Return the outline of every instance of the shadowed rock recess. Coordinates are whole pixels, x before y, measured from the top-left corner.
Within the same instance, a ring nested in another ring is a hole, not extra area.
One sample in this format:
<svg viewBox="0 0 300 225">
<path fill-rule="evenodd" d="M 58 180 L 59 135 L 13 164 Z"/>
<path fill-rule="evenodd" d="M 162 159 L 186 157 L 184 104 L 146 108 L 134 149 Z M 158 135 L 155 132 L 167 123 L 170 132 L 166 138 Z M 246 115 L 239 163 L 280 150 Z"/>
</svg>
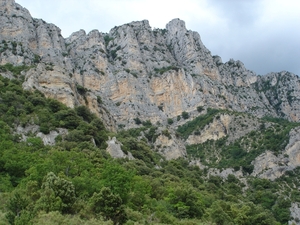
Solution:
<svg viewBox="0 0 300 225">
<path fill-rule="evenodd" d="M 29 70 L 22 71 L 24 90 L 40 90 L 46 97 L 55 99 L 72 108 L 83 104 L 103 120 L 107 128 L 113 132 L 141 127 L 144 121 L 157 126 L 156 137 L 152 146 L 168 159 L 182 157 L 187 157 L 186 146 L 201 144 L 211 140 L 218 140 L 226 138 L 227 145 L 248 135 L 252 132 L 258 131 L 263 122 L 261 118 L 266 117 L 283 118 L 295 123 L 300 121 L 300 80 L 298 76 L 287 71 L 275 72 L 262 76 L 246 69 L 243 63 L 232 59 L 224 64 L 219 56 L 212 56 L 209 50 L 204 46 L 198 33 L 187 29 L 184 21 L 175 18 L 167 24 L 165 29 L 152 29 L 147 20 L 134 22 L 115 27 L 108 33 L 102 33 L 97 30 L 87 33 L 83 30 L 75 32 L 68 38 L 62 37 L 60 28 L 41 19 L 33 19 L 28 10 L 11 0 L 0 0 L 0 28 L 0 65 L 30 66 Z M 288 146 L 283 146 L 280 153 L 288 155 L 284 162 L 280 155 L 267 152 L 252 161 L 254 168 L 253 174 L 274 179 L 287 170 L 299 166 L 299 161 L 292 157 L 296 154 L 294 150 L 298 144 L 299 132 L 292 131 Z M 178 130 L 202 116 L 208 115 L 211 109 L 218 110 L 206 124 L 197 127 L 184 138 L 178 134 Z M 13 73 L 8 71 L 1 71 L 2 76 L 13 78 Z M 245 117 L 244 121 L 235 113 L 242 113 Z M 285 166 L 279 170 L 277 166 L 279 162 Z M 274 126 L 269 121 L 266 126 Z M 248 126 L 240 126 L 246 122 Z"/>
</svg>

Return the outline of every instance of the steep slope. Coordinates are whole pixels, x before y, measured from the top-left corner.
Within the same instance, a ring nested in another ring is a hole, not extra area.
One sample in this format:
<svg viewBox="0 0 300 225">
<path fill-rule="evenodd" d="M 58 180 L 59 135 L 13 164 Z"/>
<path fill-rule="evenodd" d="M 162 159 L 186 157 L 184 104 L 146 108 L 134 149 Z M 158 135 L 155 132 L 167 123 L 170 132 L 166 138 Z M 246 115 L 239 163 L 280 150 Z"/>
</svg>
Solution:
<svg viewBox="0 0 300 225">
<path fill-rule="evenodd" d="M 60 29 L 53 24 L 49 24 L 41 20 L 32 18 L 27 10 L 12 0 L 1 0 L 0 63 L 6 65 L 24 66 L 29 69 L 23 71 L 24 80 L 23 87 L 27 90 L 39 90 L 47 97 L 56 99 L 70 107 L 85 105 L 93 112 L 102 118 L 107 128 L 113 131 L 120 129 L 139 128 L 143 122 L 148 121 L 163 128 L 157 133 L 158 137 L 166 127 L 174 137 L 172 142 L 162 139 L 154 146 L 166 146 L 170 155 L 166 158 L 184 156 L 185 149 L 181 140 L 175 137 L 175 129 L 198 116 L 198 108 L 206 109 L 211 108 L 250 113 L 259 117 L 267 116 L 282 117 L 292 121 L 299 121 L 300 111 L 300 106 L 298 97 L 300 92 L 299 77 L 288 72 L 272 73 L 265 76 L 258 76 L 253 72 L 246 69 L 242 62 L 233 60 L 223 63 L 220 57 L 211 55 L 209 51 L 203 44 L 198 33 L 186 29 L 184 22 L 178 19 L 174 19 L 167 24 L 165 29 L 152 29 L 147 21 L 134 22 L 115 27 L 107 34 L 95 30 L 86 35 L 84 29 L 74 33 L 69 37 L 65 39 L 61 36 Z M 12 73 L 2 68 L 2 76 L 13 77 Z M 203 138 L 204 141 L 214 137 Z"/>
<path fill-rule="evenodd" d="M 217 211 L 222 207 L 240 207 L 231 199 L 238 189 L 239 199 L 246 208 L 255 208 L 260 212 L 263 206 L 266 211 L 272 208 L 272 219 L 285 223 L 290 219 L 287 213 L 289 207 L 296 222 L 300 214 L 297 203 L 300 199 L 296 193 L 300 186 L 298 179 L 300 162 L 299 148 L 300 80 L 298 76 L 286 71 L 259 76 L 245 68 L 242 62 L 233 60 L 223 63 L 219 56 L 213 56 L 203 44 L 198 33 L 188 30 L 182 20 L 174 19 L 167 24 L 165 29 L 152 29 L 147 20 L 134 22 L 115 27 L 107 34 L 94 30 L 87 34 L 84 30 L 77 31 L 67 38 L 63 38 L 59 28 L 40 19 L 33 19 L 27 10 L 12 0 L 0 0 L 0 60 L 1 88 L 0 107 L 2 122 L 0 132 L 3 137 L 9 136 L 6 145 L 12 147 L 9 151 L 0 151 L 6 158 L 0 160 L 0 167 L 10 175 L 0 174 L 8 189 L 12 189 L 11 185 L 18 183 L 17 179 L 28 179 L 25 173 L 39 172 L 24 153 L 23 167 L 14 167 L 18 159 L 9 164 L 9 159 L 16 149 L 23 147 L 31 154 L 34 148 L 43 150 L 52 158 L 50 148 L 59 155 L 70 151 L 70 161 L 61 160 L 64 167 L 56 172 L 69 175 L 69 162 L 73 162 L 73 154 L 80 154 L 97 169 L 104 165 L 97 157 L 104 161 L 110 160 L 108 153 L 119 160 L 125 168 L 136 169 L 141 175 L 152 176 L 140 178 L 142 187 L 144 180 L 154 185 L 150 196 L 173 206 L 172 211 L 165 213 L 182 219 L 181 201 L 172 199 L 178 182 L 185 183 L 183 172 L 188 174 L 188 183 L 205 197 L 209 191 L 223 194 L 215 198 L 233 202 L 216 204 L 206 202 L 209 221 L 214 221 L 213 210 Z M 160 182 L 167 180 L 165 195 L 158 196 L 153 179 Z M 131 202 L 128 206 L 140 211 L 143 202 Z M 195 214 L 184 205 L 188 218 L 194 218 Z M 226 210 L 233 223 L 237 223 L 237 217 Z M 41 182 L 48 167 L 37 176 Z M 74 182 L 81 188 L 77 179 L 80 173 L 74 173 Z M 131 190 L 131 201 L 135 201 L 135 190 Z M 83 105 L 102 119 L 95 118 Z M 162 222 L 164 217 L 157 214 L 155 218 Z M 134 180 L 131 184 L 132 189 L 140 181 Z M 84 196 L 85 190 L 81 190 L 86 203 L 90 197 Z M 87 180 L 94 179 L 82 172 Z M 21 90 L 20 82 L 28 92 Z M 56 103 L 52 98 L 61 102 L 66 106 Z M 157 213 L 157 208 L 148 211 Z M 167 186 L 173 182 L 175 186 Z M 267 188 L 272 188 L 273 194 Z"/>
<path fill-rule="evenodd" d="M 284 72 L 266 76 L 260 77 L 245 68 L 242 62 L 231 60 L 224 64 L 218 56 L 212 56 L 202 43 L 198 33 L 187 30 L 183 21 L 175 19 L 168 23 L 165 29 L 152 29 L 147 21 L 134 22 L 113 28 L 108 35 L 95 30 L 87 34 L 82 30 L 74 33 L 66 40 L 61 36 L 59 28 L 52 24 L 48 24 L 41 20 L 32 19 L 28 11 L 11 0 L 1 0 L 1 26 L 0 37 L 2 42 L 1 59 L 1 64 L 10 63 L 17 65 L 36 65 L 36 67 L 28 71 L 25 76 L 24 89 L 38 89 L 49 97 L 55 98 L 67 105 L 73 107 L 79 104 L 85 104 L 94 112 L 105 119 L 107 125 L 112 129 L 116 129 L 117 125 L 128 127 L 135 127 L 134 118 L 138 117 L 142 120 L 149 120 L 153 123 L 159 122 L 166 125 L 167 118 L 175 118 L 183 112 L 187 112 L 193 114 L 198 106 L 217 108 L 230 108 L 235 111 L 251 113 L 260 117 L 266 115 L 281 116 L 294 121 L 299 121 L 299 105 L 296 97 L 299 91 L 299 78 L 293 74 Z M 273 78 L 287 81 L 282 85 L 289 88 L 282 88 L 279 95 L 274 100 L 272 91 L 266 88 L 266 84 L 275 82 Z"/>
<path fill-rule="evenodd" d="M 275 110 L 278 116 L 288 119 L 292 121 L 299 121 L 299 115 L 300 97 L 299 99 L 300 94 L 299 90 L 300 84 L 299 78 L 298 76 L 286 71 L 284 71 L 277 73 L 270 73 L 264 76 L 260 76 L 255 84 L 255 88 L 259 93 L 263 92 L 265 96 L 270 104 Z"/>
</svg>

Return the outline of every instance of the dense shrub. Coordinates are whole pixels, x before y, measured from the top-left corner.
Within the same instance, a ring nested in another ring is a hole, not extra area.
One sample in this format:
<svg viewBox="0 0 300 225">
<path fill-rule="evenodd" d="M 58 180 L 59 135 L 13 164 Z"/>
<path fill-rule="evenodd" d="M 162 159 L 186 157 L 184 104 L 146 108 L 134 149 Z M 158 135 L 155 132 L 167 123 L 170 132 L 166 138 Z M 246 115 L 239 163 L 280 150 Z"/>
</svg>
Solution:
<svg viewBox="0 0 300 225">
<path fill-rule="evenodd" d="M 275 131 L 275 137 L 285 143 L 287 133 L 298 124 L 285 121 L 277 121 L 263 120 L 268 126 L 232 143 L 227 143 L 226 138 L 215 141 L 208 141 L 200 145 L 187 146 L 189 156 L 197 157 L 207 168 L 201 169 L 184 158 L 175 159 L 167 161 L 154 150 L 153 144 L 161 130 L 147 121 L 137 129 L 123 130 L 117 134 L 107 131 L 102 121 L 84 107 L 78 107 L 73 110 L 53 100 L 47 99 L 39 92 L 27 92 L 22 90 L 21 83 L 0 77 L 0 202 L 0 218 L 2 223 L 18 224 L 162 224 L 287 224 L 289 217 L 289 208 L 292 202 L 299 200 L 299 169 L 288 172 L 281 178 L 273 181 L 245 176 L 242 182 L 233 175 L 223 178 L 208 173 L 208 169 L 214 167 L 221 169 L 229 167 L 241 168 L 251 174 L 251 162 L 268 145 L 277 150 L 283 147 L 279 143 L 272 139 L 271 128 Z M 17 125 L 28 125 L 33 123 L 39 125 L 41 130 L 47 132 L 63 127 L 68 129 L 68 133 L 60 135 L 56 144 L 52 146 L 44 146 L 42 139 L 28 132 L 27 140 L 23 140 L 13 132 Z M 178 128 L 178 132 L 184 137 L 202 128 L 212 120 L 220 111 L 208 109 L 207 113 Z M 116 136 L 121 143 L 122 150 L 127 154 L 131 153 L 134 159 L 112 159 L 105 150 L 108 136 Z M 170 135 L 169 130 L 162 130 L 163 135 Z M 164 150 L 163 145 L 159 150 Z"/>
</svg>

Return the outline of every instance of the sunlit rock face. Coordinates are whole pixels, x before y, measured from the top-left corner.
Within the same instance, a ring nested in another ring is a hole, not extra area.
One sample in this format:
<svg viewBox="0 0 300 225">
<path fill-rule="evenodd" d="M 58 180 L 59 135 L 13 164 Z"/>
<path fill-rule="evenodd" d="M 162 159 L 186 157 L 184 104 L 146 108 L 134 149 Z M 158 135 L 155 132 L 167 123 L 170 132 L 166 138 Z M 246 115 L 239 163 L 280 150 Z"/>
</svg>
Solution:
<svg viewBox="0 0 300 225">
<path fill-rule="evenodd" d="M 119 127 L 127 129 L 139 126 L 134 121 L 135 117 L 165 127 L 169 118 L 175 122 L 169 130 L 173 130 L 185 121 L 175 119 L 185 111 L 191 115 L 190 120 L 196 116 L 198 106 L 216 108 L 249 113 L 259 117 L 267 115 L 281 117 L 294 121 L 299 121 L 300 113 L 300 79 L 295 75 L 288 72 L 272 73 L 265 76 L 257 76 L 254 72 L 247 70 L 242 62 L 233 60 L 223 63 L 219 56 L 212 56 L 209 50 L 203 44 L 199 34 L 186 28 L 185 22 L 179 19 L 174 19 L 167 24 L 165 29 L 152 29 L 147 20 L 133 22 L 112 28 L 109 33 L 104 33 L 94 30 L 87 34 L 83 29 L 75 32 L 67 38 L 62 37 L 60 29 L 53 24 L 49 24 L 40 19 L 34 19 L 27 10 L 12 0 L 0 0 L 0 43 L 1 51 L 0 64 L 27 65 L 33 68 L 23 73 L 24 79 L 23 87 L 28 90 L 39 90 L 47 97 L 56 99 L 70 107 L 75 107 L 79 105 L 86 105 L 103 120 L 107 128 L 115 132 Z M 200 137 L 189 137 L 188 143 L 200 143 L 209 139 L 216 139 L 226 136 L 226 127 L 231 119 L 224 116 L 218 121 Z M 174 139 L 174 143 L 161 139 L 160 141 L 168 146 L 165 151 L 169 158 L 176 158 L 185 154 L 184 146 L 178 151 L 178 144 Z"/>
</svg>

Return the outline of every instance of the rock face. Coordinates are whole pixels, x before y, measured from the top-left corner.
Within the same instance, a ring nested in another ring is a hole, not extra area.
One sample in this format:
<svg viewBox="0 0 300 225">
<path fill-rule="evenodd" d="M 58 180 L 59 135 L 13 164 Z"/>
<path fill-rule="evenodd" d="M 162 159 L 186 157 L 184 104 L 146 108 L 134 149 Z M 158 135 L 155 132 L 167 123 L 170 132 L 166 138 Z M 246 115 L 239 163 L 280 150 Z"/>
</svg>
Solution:
<svg viewBox="0 0 300 225">
<path fill-rule="evenodd" d="M 44 144 L 45 145 L 53 145 L 57 142 L 55 142 L 55 138 L 60 135 L 65 136 L 68 134 L 68 130 L 64 128 L 58 128 L 57 131 L 50 131 L 50 133 L 48 134 L 44 134 L 41 132 L 39 132 L 39 126 L 37 125 L 30 125 L 25 127 L 19 126 L 16 129 L 16 134 L 21 135 L 21 140 L 25 141 L 29 137 L 26 135 L 31 134 L 35 134 L 35 136 L 40 137 Z"/>
<path fill-rule="evenodd" d="M 224 64 L 219 56 L 212 56 L 203 44 L 198 33 L 186 29 L 184 22 L 178 19 L 174 19 L 167 24 L 165 29 L 152 29 L 147 21 L 134 22 L 113 28 L 108 35 L 95 30 L 86 35 L 84 29 L 74 33 L 69 37 L 65 39 L 61 36 L 59 28 L 52 24 L 48 24 L 42 20 L 32 19 L 28 11 L 11 0 L 1 0 L 1 27 L 0 36 L 1 40 L 11 43 L 16 42 L 16 51 L 7 50 L 1 53 L 1 65 L 9 62 L 15 64 L 31 64 L 38 63 L 36 67 L 27 72 L 24 88 L 29 89 L 36 88 L 49 97 L 55 98 L 71 107 L 81 104 L 87 104 L 92 111 L 101 115 L 105 114 L 104 106 L 112 116 L 104 115 L 109 125 L 115 120 L 131 128 L 133 118 L 138 116 L 142 119 L 149 119 L 154 123 L 178 116 L 184 111 L 193 112 L 198 105 L 203 105 L 216 108 L 231 108 L 236 111 L 247 112 L 262 116 L 268 113 L 275 116 L 283 115 L 289 119 L 298 121 L 298 107 L 299 78 L 292 74 L 285 72 L 259 77 L 245 68 L 242 62 L 231 60 Z M 273 85 L 281 87 L 278 98 L 273 97 Z M 98 95 L 102 97 L 104 107 L 99 107 L 96 100 Z M 78 84 L 87 90 L 84 97 L 77 89 Z"/>
<path fill-rule="evenodd" d="M 279 116 L 293 121 L 299 121 L 300 117 L 299 111 L 300 107 L 300 82 L 298 76 L 286 71 L 283 71 L 279 73 L 270 73 L 265 76 L 259 77 L 255 84 L 256 88 L 259 92 L 263 92 L 267 100 L 274 109 Z"/>
<path fill-rule="evenodd" d="M 276 156 L 271 152 L 268 151 L 257 157 L 253 163 L 254 167 L 254 171 L 253 171 L 252 175 L 268 179 L 273 180 L 283 175 L 287 171 L 292 170 L 299 166 L 300 166 L 300 151 L 299 153 L 300 145 L 300 127 L 291 130 L 289 136 L 290 137 L 289 142 L 282 153 Z"/>
<path fill-rule="evenodd" d="M 54 98 L 70 107 L 81 105 L 86 105 L 103 120 L 107 128 L 115 132 L 120 126 L 126 129 L 137 127 L 134 119 L 138 118 L 142 121 L 150 120 L 154 124 L 158 123 L 165 127 L 169 118 L 175 122 L 170 129 L 174 129 L 183 122 L 175 119 L 184 112 L 190 114 L 192 119 L 199 106 L 207 108 L 229 109 L 233 111 L 249 113 L 259 117 L 267 115 L 278 117 L 283 117 L 292 121 L 299 121 L 300 113 L 300 81 L 299 77 L 288 72 L 271 73 L 265 76 L 258 76 L 253 72 L 246 69 L 242 62 L 233 60 L 223 63 L 219 56 L 212 56 L 209 50 L 204 46 L 198 33 L 186 29 L 184 21 L 177 19 L 172 20 L 166 25 L 166 29 L 152 29 L 147 20 L 134 22 L 115 27 L 108 33 L 104 33 L 94 30 L 87 34 L 84 30 L 79 30 L 67 38 L 62 37 L 60 29 L 54 25 L 39 19 L 33 19 L 28 11 L 13 0 L 0 0 L 0 64 L 26 65 L 33 67 L 22 75 L 26 78 L 22 86 L 28 90 L 36 89 L 44 93 L 46 97 Z M 199 143 L 209 139 L 217 139 L 227 134 L 230 118 L 225 115 L 218 120 L 214 121 L 201 137 L 190 137 L 188 143 Z M 185 148 L 174 139 L 170 141 L 161 136 L 157 145 L 166 146 L 164 152 L 167 158 L 174 158 L 185 155 Z M 11 74 L 2 74 L 7 77 Z"/>
<path fill-rule="evenodd" d="M 258 129 L 260 125 L 259 121 L 250 116 L 242 115 L 244 116 L 227 113 L 222 113 L 214 118 L 212 122 L 208 124 L 197 134 L 192 134 L 187 138 L 186 143 L 190 145 L 203 143 L 209 140 L 217 140 L 224 137 L 227 137 L 228 142 L 232 142 L 244 136 L 250 132 Z"/>
<path fill-rule="evenodd" d="M 134 159 L 131 153 L 129 151 L 127 156 L 122 150 L 121 147 L 121 143 L 117 141 L 118 140 L 114 137 L 112 138 L 110 138 L 107 142 L 108 145 L 106 150 L 112 157 L 117 158 L 125 158 Z"/>
<path fill-rule="evenodd" d="M 1 58 L 1 63 L 10 62 L 14 64 L 31 63 L 34 58 L 34 54 L 36 54 L 44 60 L 49 62 L 55 60 L 60 60 L 59 53 L 63 52 L 66 48 L 64 39 L 61 34 L 61 30 L 53 24 L 49 24 L 42 20 L 34 19 L 31 16 L 28 10 L 17 4 L 12 0 L 1 0 L 0 2 L 1 10 L 0 8 L 1 20 L 1 29 L 0 34 L 1 40 L 17 42 L 11 55 L 8 50 Z M 19 49 L 24 54 L 20 55 Z"/>
<path fill-rule="evenodd" d="M 287 223 L 290 225 L 298 225 L 300 224 L 299 220 L 300 222 L 299 218 L 300 220 L 300 212 L 299 203 L 292 203 L 292 205 L 290 209 L 291 213 L 291 218 L 293 218 L 292 220 Z"/>
<path fill-rule="evenodd" d="M 206 126 L 203 130 L 201 134 L 197 135 L 194 134 L 189 136 L 189 137 L 186 141 L 188 145 L 203 143 L 207 141 L 208 140 L 217 140 L 221 138 L 226 136 L 229 129 L 229 125 L 231 120 L 231 117 L 228 115 L 221 115 L 218 119 L 214 119 L 214 121 Z"/>
<path fill-rule="evenodd" d="M 155 142 L 155 145 L 161 154 L 164 155 L 167 160 L 174 159 L 185 156 L 186 155 L 185 151 L 185 147 L 183 142 L 178 139 L 176 139 L 175 135 L 173 135 L 169 134 L 168 136 L 164 135 L 159 135 Z"/>
</svg>

